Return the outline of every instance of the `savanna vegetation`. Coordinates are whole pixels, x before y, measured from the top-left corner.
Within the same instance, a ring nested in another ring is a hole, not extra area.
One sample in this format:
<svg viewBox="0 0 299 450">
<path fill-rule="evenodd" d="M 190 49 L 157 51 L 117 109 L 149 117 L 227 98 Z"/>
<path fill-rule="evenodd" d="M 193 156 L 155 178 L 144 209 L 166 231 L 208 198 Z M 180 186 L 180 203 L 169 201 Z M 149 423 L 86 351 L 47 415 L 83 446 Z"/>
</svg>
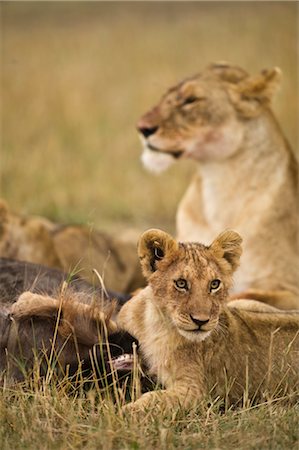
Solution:
<svg viewBox="0 0 299 450">
<path fill-rule="evenodd" d="M 2 449 L 82 449 L 140 449 L 144 450 L 151 449 L 246 449 L 296 449 L 298 445 L 298 417 L 294 405 L 290 406 L 280 402 L 268 402 L 257 407 L 246 405 L 237 409 L 223 410 L 219 401 L 207 408 L 200 407 L 195 411 L 186 412 L 176 411 L 170 416 L 163 416 L 158 410 L 150 411 L 144 419 L 124 414 L 106 397 L 98 393 L 96 389 L 84 393 L 80 387 L 73 393 L 70 387 L 70 383 L 66 380 L 58 385 L 51 384 L 11 389 L 5 388 L 0 397 L 0 440 Z"/>
<path fill-rule="evenodd" d="M 225 60 L 238 64 L 253 73 L 267 67 L 280 66 L 284 74 L 283 84 L 274 104 L 278 119 L 293 147 L 297 144 L 298 97 L 297 82 L 297 2 L 1 2 L 1 80 L 2 100 L 1 125 L 0 194 L 13 210 L 26 214 L 39 214 L 59 222 L 72 222 L 88 224 L 111 231 L 132 227 L 140 229 L 157 226 L 173 233 L 176 206 L 192 175 L 192 163 L 182 161 L 158 178 L 144 171 L 139 160 L 140 146 L 135 126 L 138 117 L 150 107 L 169 86 L 187 75 L 198 72 L 211 61 Z M 53 379 L 44 384 L 36 379 L 14 387 L 5 384 L 0 393 L 0 447 L 4 449 L 164 449 L 294 449 L 298 447 L 298 408 L 284 399 L 271 400 L 257 407 L 246 400 L 241 407 L 225 410 L 220 399 L 207 408 L 185 414 L 175 411 L 171 417 L 164 417 L 157 411 L 151 411 L 145 419 L 123 415 L 120 410 L 124 395 L 115 387 L 85 391 L 79 381 L 75 388 L 67 378 L 57 383 Z M 111 390 L 120 400 L 112 403 Z"/>
</svg>

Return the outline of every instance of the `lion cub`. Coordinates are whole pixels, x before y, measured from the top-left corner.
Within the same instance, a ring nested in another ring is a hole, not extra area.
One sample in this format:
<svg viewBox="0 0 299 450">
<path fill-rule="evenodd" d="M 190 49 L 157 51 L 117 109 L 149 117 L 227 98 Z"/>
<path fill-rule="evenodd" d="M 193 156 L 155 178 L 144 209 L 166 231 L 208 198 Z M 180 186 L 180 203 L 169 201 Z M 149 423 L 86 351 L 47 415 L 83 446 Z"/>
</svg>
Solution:
<svg viewBox="0 0 299 450">
<path fill-rule="evenodd" d="M 151 375 L 155 375 L 165 389 L 144 394 L 135 402 L 126 406 L 135 411 L 144 410 L 153 405 L 171 408 L 178 406 L 189 407 L 195 405 L 207 394 L 217 397 L 226 398 L 229 403 L 238 403 L 245 394 L 251 399 L 267 398 L 271 395 L 279 396 L 294 393 L 298 379 L 296 371 L 298 363 L 298 336 L 299 314 L 282 312 L 264 304 L 259 313 L 225 306 L 233 280 L 232 276 L 238 266 L 241 253 L 241 237 L 234 231 L 223 231 L 209 247 L 198 243 L 179 243 L 165 232 L 153 229 L 145 232 L 141 237 L 138 246 L 138 252 L 144 274 L 149 285 L 123 306 L 118 317 L 118 325 L 138 339 L 141 353 Z"/>
</svg>

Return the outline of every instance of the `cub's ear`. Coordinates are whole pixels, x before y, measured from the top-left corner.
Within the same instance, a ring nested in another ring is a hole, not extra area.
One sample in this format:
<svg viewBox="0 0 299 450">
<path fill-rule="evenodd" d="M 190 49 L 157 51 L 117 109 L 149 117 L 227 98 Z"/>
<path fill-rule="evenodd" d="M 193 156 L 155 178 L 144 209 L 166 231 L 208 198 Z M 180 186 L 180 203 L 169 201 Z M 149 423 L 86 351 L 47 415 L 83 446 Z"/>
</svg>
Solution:
<svg viewBox="0 0 299 450">
<path fill-rule="evenodd" d="M 261 106 L 269 104 L 281 81 L 282 73 L 280 69 L 276 67 L 276 68 L 264 70 L 256 76 L 246 78 L 239 83 L 235 85 L 230 86 L 229 91 L 230 96 L 237 110 L 242 116 L 250 118 L 259 114 L 261 110 Z"/>
<path fill-rule="evenodd" d="M 212 243 L 209 248 L 214 254 L 218 258 L 224 258 L 230 265 L 233 271 L 235 271 L 239 265 L 240 257 L 242 253 L 242 246 L 241 248 L 242 239 L 238 233 L 232 230 L 226 230 L 219 235 Z"/>
<path fill-rule="evenodd" d="M 140 260 L 143 273 L 146 278 L 149 278 L 152 273 L 156 271 L 158 267 L 159 261 L 169 262 L 173 260 L 176 256 L 179 248 L 177 241 L 170 235 L 165 232 L 158 229 L 150 229 L 143 233 L 140 238 L 138 244 L 138 255 Z"/>
</svg>

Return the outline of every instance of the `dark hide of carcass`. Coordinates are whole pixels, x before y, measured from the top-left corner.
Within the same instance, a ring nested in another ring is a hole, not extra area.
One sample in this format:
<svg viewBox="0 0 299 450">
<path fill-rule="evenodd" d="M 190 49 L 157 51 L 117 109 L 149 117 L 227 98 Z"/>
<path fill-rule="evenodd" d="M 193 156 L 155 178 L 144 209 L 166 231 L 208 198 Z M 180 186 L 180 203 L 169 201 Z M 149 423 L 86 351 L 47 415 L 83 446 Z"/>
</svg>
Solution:
<svg viewBox="0 0 299 450">
<path fill-rule="evenodd" d="M 66 376 L 71 379 L 79 376 L 87 382 L 97 380 L 106 385 L 111 379 L 104 374 L 111 374 L 114 359 L 124 354 L 132 354 L 132 345 L 135 340 L 129 334 L 117 331 L 114 318 L 123 303 L 128 300 L 128 296 L 102 291 L 76 276 L 71 276 L 60 271 L 31 263 L 0 259 L 0 375 L 10 382 L 21 381 L 29 376 L 42 377 L 56 376 L 60 378 Z"/>
</svg>

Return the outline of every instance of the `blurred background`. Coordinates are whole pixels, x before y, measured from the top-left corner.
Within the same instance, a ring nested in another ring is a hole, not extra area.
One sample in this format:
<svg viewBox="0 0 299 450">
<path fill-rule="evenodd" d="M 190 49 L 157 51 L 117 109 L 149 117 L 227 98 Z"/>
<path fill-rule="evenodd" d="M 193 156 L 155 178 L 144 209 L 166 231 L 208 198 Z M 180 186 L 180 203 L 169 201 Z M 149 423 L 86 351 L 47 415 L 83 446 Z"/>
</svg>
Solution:
<svg viewBox="0 0 299 450">
<path fill-rule="evenodd" d="M 5 198 L 12 210 L 22 213 L 43 215 L 56 221 L 90 224 L 102 229 L 116 230 L 124 226 L 144 227 L 159 226 L 173 232 L 176 206 L 188 184 L 194 168 L 192 162 L 181 162 L 159 177 L 146 172 L 140 163 L 141 147 L 135 126 L 138 117 L 157 102 L 166 89 L 183 78 L 201 71 L 210 62 L 224 60 L 240 65 L 251 73 L 278 65 L 283 71 L 283 82 L 273 106 L 277 116 L 293 148 L 297 147 L 298 98 L 297 29 L 297 2 L 43 2 L 1 2 L 1 67 L 2 83 L 1 196 Z"/>
</svg>

